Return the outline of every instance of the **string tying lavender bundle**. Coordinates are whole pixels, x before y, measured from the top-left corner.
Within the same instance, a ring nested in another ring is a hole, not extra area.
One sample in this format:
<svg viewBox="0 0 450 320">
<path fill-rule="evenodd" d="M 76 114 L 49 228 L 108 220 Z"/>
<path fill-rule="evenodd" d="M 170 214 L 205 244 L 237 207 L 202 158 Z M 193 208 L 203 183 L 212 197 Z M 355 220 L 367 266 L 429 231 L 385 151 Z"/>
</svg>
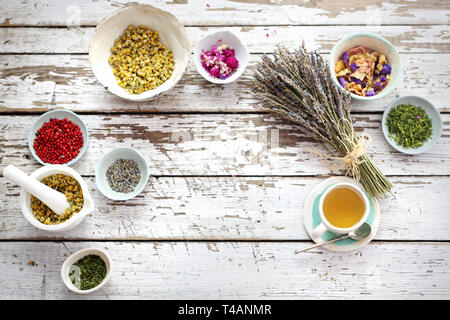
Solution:
<svg viewBox="0 0 450 320">
<path fill-rule="evenodd" d="M 369 195 L 378 198 L 385 196 L 392 189 L 392 185 L 367 154 L 370 138 L 366 135 L 358 136 L 354 130 L 350 114 L 350 96 L 334 84 L 327 64 L 317 52 L 307 52 L 304 45 L 300 48 L 292 52 L 283 46 L 277 46 L 273 56 L 264 55 L 257 66 L 252 85 L 252 91 L 260 101 L 262 109 L 275 113 L 299 125 L 300 129 L 309 137 L 320 143 L 331 159 L 339 159 L 345 167 L 345 174 L 361 182 Z M 324 153 L 318 153 L 324 158 Z"/>
</svg>

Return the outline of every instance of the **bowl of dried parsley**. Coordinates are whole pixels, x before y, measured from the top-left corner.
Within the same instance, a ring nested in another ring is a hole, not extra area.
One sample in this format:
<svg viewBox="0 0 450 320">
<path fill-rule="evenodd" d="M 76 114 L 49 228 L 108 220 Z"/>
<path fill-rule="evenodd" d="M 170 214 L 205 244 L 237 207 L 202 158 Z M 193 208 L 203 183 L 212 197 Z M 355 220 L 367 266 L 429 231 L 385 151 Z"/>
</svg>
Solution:
<svg viewBox="0 0 450 320">
<path fill-rule="evenodd" d="M 79 251 L 73 254 L 66 259 L 61 268 L 61 276 L 63 281 L 69 290 L 79 294 L 88 294 L 98 290 L 106 284 L 110 278 L 112 266 L 111 260 L 108 254 L 103 250 L 95 248 L 88 248 Z"/>
<path fill-rule="evenodd" d="M 101 84 L 112 93 L 124 99 L 135 101 L 147 101 L 173 88 L 181 78 L 185 71 L 191 55 L 190 43 L 183 25 L 170 13 L 148 5 L 134 5 L 117 10 L 105 18 L 97 27 L 95 33 L 90 42 L 89 59 L 93 73 Z"/>
<path fill-rule="evenodd" d="M 422 153 L 431 149 L 438 141 L 442 132 L 442 119 L 438 110 L 432 103 L 422 97 L 414 96 L 405 96 L 392 101 L 386 108 L 383 114 L 382 121 L 382 131 L 388 143 L 395 149 L 403 153 L 413 155 Z"/>
</svg>

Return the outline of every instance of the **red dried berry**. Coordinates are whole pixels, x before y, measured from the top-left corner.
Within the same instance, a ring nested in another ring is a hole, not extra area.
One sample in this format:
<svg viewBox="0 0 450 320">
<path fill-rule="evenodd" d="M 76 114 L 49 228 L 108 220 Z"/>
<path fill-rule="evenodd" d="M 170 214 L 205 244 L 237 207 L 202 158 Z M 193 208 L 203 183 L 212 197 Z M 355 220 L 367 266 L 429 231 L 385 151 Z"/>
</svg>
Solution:
<svg viewBox="0 0 450 320">
<path fill-rule="evenodd" d="M 37 131 L 33 146 L 37 156 L 45 163 L 54 164 L 63 164 L 67 163 L 76 157 L 84 143 L 82 133 L 79 126 L 66 118 L 61 120 L 52 118 L 47 122 Z"/>
</svg>

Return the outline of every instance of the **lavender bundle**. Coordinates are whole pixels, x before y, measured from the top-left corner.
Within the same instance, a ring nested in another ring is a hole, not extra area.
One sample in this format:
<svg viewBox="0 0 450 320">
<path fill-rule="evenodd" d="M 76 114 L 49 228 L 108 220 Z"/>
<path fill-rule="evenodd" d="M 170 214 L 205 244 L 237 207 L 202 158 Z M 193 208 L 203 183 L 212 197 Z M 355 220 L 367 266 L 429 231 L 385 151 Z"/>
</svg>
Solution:
<svg viewBox="0 0 450 320">
<path fill-rule="evenodd" d="M 260 101 L 263 109 L 276 113 L 289 120 L 299 125 L 305 134 L 321 144 L 328 154 L 328 158 L 341 160 L 345 168 L 345 174 L 361 182 L 369 195 L 378 198 L 386 195 L 393 186 L 366 153 L 371 139 L 366 135 L 358 136 L 355 132 L 350 115 L 350 98 L 344 91 L 337 88 L 333 81 L 327 64 L 317 52 L 309 52 L 303 47 L 291 53 L 284 46 L 277 46 L 273 57 L 263 56 L 257 66 L 252 87 L 252 91 Z"/>
</svg>

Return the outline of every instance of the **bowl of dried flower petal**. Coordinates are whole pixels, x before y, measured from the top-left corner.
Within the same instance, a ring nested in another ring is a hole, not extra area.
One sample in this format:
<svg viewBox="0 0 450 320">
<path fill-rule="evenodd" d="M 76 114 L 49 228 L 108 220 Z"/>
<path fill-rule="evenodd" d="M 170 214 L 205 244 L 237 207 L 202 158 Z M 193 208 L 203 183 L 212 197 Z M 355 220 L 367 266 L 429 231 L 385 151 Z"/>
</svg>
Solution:
<svg viewBox="0 0 450 320">
<path fill-rule="evenodd" d="M 135 101 L 147 101 L 168 91 L 176 85 L 184 73 L 191 55 L 190 43 L 183 25 L 170 13 L 153 7 L 149 5 L 134 5 L 117 10 L 103 20 L 97 27 L 95 33 L 90 42 L 89 59 L 94 74 L 100 83 L 112 93 L 124 99 Z"/>
<path fill-rule="evenodd" d="M 225 84 L 233 82 L 241 76 L 247 67 L 249 56 L 248 50 L 238 37 L 234 33 L 227 31 L 221 31 L 206 36 L 197 43 L 194 52 L 194 61 L 198 72 L 208 81 L 217 84 Z"/>
<path fill-rule="evenodd" d="M 373 33 L 357 33 L 346 36 L 336 43 L 331 52 L 329 64 L 331 75 L 333 80 L 338 87 L 345 90 L 356 100 L 369 101 L 381 98 L 389 94 L 396 86 L 401 76 L 401 61 L 400 56 L 397 50 L 389 41 L 378 35 Z"/>
</svg>

